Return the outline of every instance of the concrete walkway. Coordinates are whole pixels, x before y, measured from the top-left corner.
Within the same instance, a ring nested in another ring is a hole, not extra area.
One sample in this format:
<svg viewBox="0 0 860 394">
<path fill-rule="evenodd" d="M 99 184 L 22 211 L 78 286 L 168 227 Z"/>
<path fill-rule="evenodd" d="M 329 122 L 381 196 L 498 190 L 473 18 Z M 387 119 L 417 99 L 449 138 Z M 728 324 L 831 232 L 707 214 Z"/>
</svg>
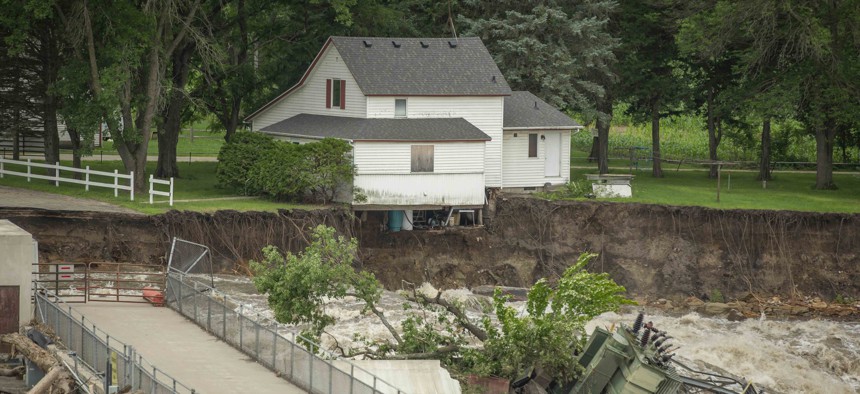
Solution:
<svg viewBox="0 0 860 394">
<path fill-rule="evenodd" d="M 57 194 L 5 186 L 0 185 L 0 207 L 17 208 L 33 208 L 50 210 L 75 211 L 116 212 L 122 213 L 140 214 L 140 212 L 108 203 L 90 199 L 78 198 Z"/>
<path fill-rule="evenodd" d="M 272 371 L 257 363 L 229 345 L 217 339 L 169 308 L 152 306 L 148 304 L 126 304 L 92 302 L 72 306 L 98 327 L 117 339 L 134 347 L 146 360 L 184 384 L 202 394 L 237 393 L 282 394 L 301 393 L 305 391 L 276 376 Z"/>
</svg>

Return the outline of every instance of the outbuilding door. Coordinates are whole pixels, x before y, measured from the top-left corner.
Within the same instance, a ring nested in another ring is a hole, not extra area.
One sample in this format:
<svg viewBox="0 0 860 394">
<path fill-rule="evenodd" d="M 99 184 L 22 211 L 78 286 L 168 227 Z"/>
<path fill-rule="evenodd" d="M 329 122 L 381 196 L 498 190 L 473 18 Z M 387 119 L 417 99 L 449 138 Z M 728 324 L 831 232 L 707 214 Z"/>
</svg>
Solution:
<svg viewBox="0 0 860 394">
<path fill-rule="evenodd" d="M 544 134 L 545 138 L 544 144 L 545 146 L 545 177 L 560 177 L 561 140 L 561 135 L 557 132 L 549 132 Z"/>
<path fill-rule="evenodd" d="M 0 334 L 13 333 L 18 332 L 19 316 L 19 286 L 0 286 Z M 0 353 L 9 353 L 9 345 L 4 345 L 0 344 Z"/>
</svg>

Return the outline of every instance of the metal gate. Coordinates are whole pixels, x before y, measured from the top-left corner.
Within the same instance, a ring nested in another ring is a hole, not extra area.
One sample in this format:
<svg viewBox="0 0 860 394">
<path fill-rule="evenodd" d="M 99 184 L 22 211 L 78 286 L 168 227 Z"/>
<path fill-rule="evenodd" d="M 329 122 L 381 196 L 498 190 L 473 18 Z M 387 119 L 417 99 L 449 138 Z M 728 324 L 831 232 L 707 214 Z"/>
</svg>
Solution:
<svg viewBox="0 0 860 394">
<path fill-rule="evenodd" d="M 95 302 L 156 303 L 154 294 L 161 294 L 164 288 L 166 279 L 165 273 L 156 266 L 138 264 L 116 263 L 103 263 L 89 263 L 87 273 L 86 302 Z"/>
<path fill-rule="evenodd" d="M 34 295 L 37 290 L 51 292 L 66 303 L 106 302 L 145 303 L 150 302 L 158 304 L 166 282 L 165 272 L 158 266 L 138 264 L 100 262 L 86 264 L 84 263 L 41 263 L 33 264 Z"/>
<path fill-rule="evenodd" d="M 86 302 L 88 270 L 88 265 L 81 263 L 54 262 L 52 263 L 39 263 L 33 264 L 32 280 L 34 284 L 33 295 L 40 287 L 48 291 L 52 291 L 66 303 L 82 303 Z"/>
</svg>

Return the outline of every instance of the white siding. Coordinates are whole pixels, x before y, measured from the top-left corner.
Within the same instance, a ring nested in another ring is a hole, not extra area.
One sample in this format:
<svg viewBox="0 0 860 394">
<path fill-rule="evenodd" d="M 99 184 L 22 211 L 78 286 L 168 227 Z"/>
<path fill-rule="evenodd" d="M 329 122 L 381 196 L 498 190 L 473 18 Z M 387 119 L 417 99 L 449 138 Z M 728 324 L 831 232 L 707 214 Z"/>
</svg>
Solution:
<svg viewBox="0 0 860 394">
<path fill-rule="evenodd" d="M 546 156 L 545 143 L 538 136 L 537 157 L 528 158 L 528 134 L 533 133 L 540 135 L 546 133 L 558 133 L 558 130 L 505 130 L 503 142 L 504 148 L 503 171 L 504 177 L 503 188 L 526 187 L 540 187 L 548 182 L 552 184 L 563 184 L 569 180 L 570 168 L 570 131 L 561 131 L 560 177 L 545 177 L 545 162 Z M 517 137 L 512 136 L 516 133 Z"/>
<path fill-rule="evenodd" d="M 354 148 L 354 161 L 358 174 L 409 174 L 411 170 L 411 145 L 434 145 L 434 173 L 484 172 L 484 142 L 452 142 L 448 143 L 369 142 L 356 141 Z"/>
<path fill-rule="evenodd" d="M 394 97 L 389 96 L 372 96 L 367 98 L 367 118 L 394 118 L 394 99 L 399 98 L 407 98 L 407 118 L 464 118 L 492 138 L 484 147 L 485 173 L 486 187 L 502 187 L 502 133 L 504 100 L 503 96 L 485 97 L 447 97 L 425 96 Z"/>
<path fill-rule="evenodd" d="M 437 206 L 480 206 L 484 204 L 483 173 L 463 173 L 459 174 L 443 173 L 419 173 L 417 174 L 371 174 L 359 175 L 355 177 L 354 185 L 361 189 L 367 200 L 361 203 L 353 203 L 357 207 L 364 205 Z"/>
<path fill-rule="evenodd" d="M 357 173 L 354 184 L 361 189 L 369 199 L 361 205 L 482 205 L 484 198 L 484 142 L 421 143 L 397 142 L 366 142 L 356 141 L 354 147 L 353 155 Z M 411 173 L 411 145 L 434 145 L 434 173 Z"/>
<path fill-rule="evenodd" d="M 329 45 L 303 85 L 255 117 L 252 122 L 252 130 L 259 130 L 267 126 L 301 113 L 323 115 L 357 117 L 361 118 L 366 116 L 366 99 L 349 70 L 342 60 L 334 45 Z M 346 80 L 346 104 L 343 110 L 338 107 L 326 108 L 326 80 L 334 78 Z"/>
</svg>

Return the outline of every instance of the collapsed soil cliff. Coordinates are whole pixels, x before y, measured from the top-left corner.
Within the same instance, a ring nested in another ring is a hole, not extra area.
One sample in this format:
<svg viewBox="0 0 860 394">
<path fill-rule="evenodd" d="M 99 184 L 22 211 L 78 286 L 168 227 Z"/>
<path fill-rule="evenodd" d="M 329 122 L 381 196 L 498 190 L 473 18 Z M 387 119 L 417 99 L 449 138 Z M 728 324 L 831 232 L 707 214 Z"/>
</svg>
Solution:
<svg viewBox="0 0 860 394">
<path fill-rule="evenodd" d="M 707 208 L 589 202 L 550 202 L 527 198 L 510 198 L 497 201 L 495 217 L 487 228 L 455 228 L 427 231 L 383 232 L 379 216 L 369 215 L 363 221 L 342 210 L 284 211 L 273 213 L 223 211 L 212 214 L 177 212 L 154 216 L 22 210 L 0 210 L 0 217 L 7 218 L 32 233 L 39 242 L 41 260 L 144 262 L 163 265 L 173 236 L 210 246 L 216 259 L 216 267 L 225 271 L 233 270 L 237 260 L 258 258 L 261 247 L 272 243 L 284 250 L 298 251 L 306 245 L 309 230 L 319 223 L 336 227 L 343 235 L 359 237 L 362 267 L 373 271 L 388 288 L 401 288 L 403 280 L 415 283 L 429 281 L 440 287 L 473 286 L 484 284 L 527 286 L 540 277 L 556 278 L 581 252 L 590 251 L 600 255 L 591 262 L 591 270 L 605 271 L 635 295 L 665 297 L 720 293 L 729 298 L 751 291 L 787 295 L 797 292 L 831 298 L 837 296 L 860 298 L 860 215 L 803 213 L 776 211 L 712 210 Z"/>
</svg>

